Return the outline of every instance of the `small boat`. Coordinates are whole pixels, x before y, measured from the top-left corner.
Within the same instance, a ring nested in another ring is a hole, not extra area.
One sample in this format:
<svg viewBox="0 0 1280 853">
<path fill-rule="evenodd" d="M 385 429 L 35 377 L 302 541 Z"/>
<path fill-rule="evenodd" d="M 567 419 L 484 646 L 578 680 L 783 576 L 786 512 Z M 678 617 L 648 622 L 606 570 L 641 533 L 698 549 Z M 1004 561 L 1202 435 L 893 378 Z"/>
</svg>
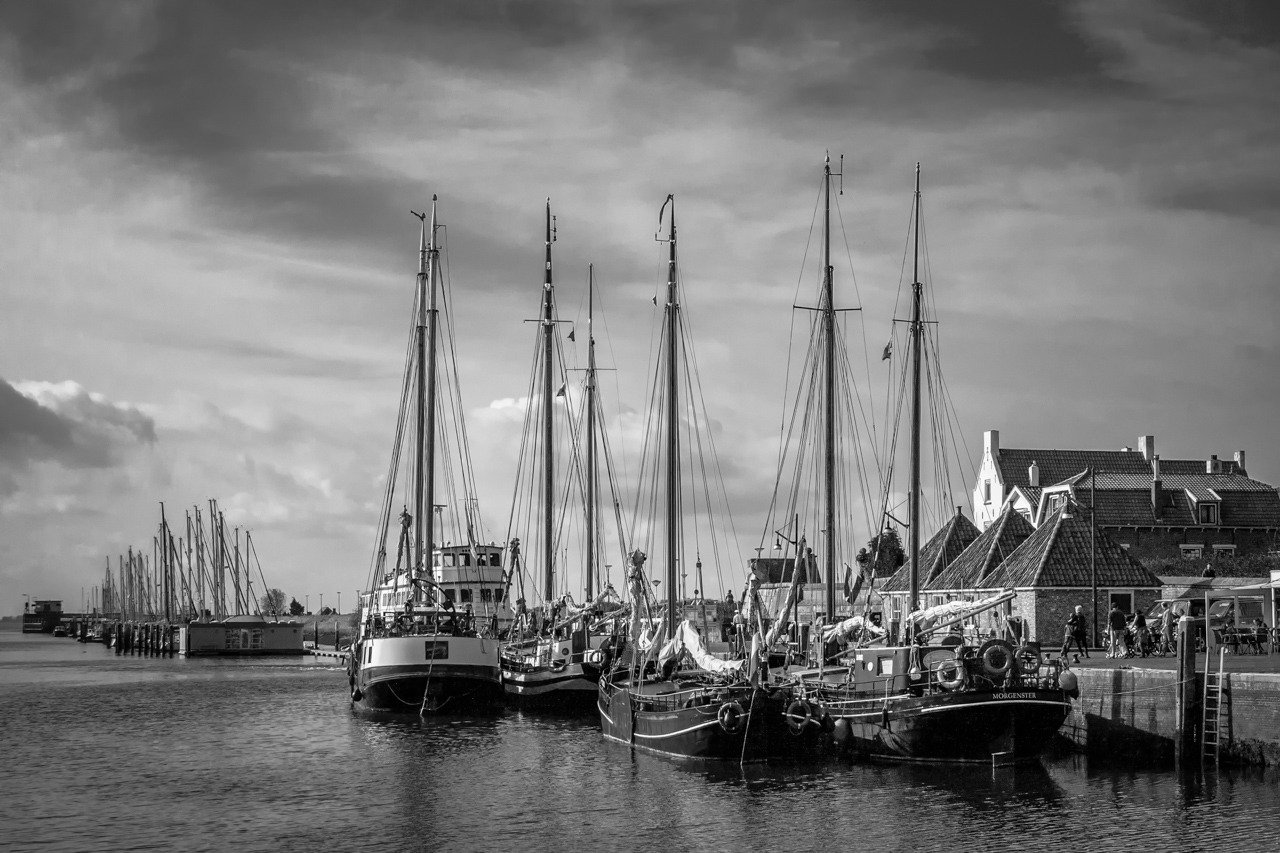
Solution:
<svg viewBox="0 0 1280 853">
<path fill-rule="evenodd" d="M 705 428 L 706 413 L 683 408 L 680 393 L 694 378 L 682 372 L 682 357 L 690 351 L 679 304 L 674 196 L 667 196 L 659 221 L 669 206 L 668 269 L 662 346 L 654 382 L 661 390 L 650 398 L 659 401 L 650 415 L 652 452 L 645 452 L 656 470 L 640 479 L 665 495 L 665 502 L 656 494 L 637 503 L 665 510 L 648 529 L 663 528 L 663 573 L 651 582 L 645 571 L 647 556 L 640 547 L 633 550 L 628 561 L 631 608 L 629 629 L 604 647 L 606 672 L 600 681 L 597 704 L 604 737 L 643 750 L 681 758 L 711 759 L 743 763 L 787 759 L 817 742 L 817 729 L 802 718 L 788 717 L 788 693 L 768 680 L 768 669 L 758 654 L 729 661 L 710 654 L 694 622 L 682 618 L 681 567 L 696 568 L 700 594 L 704 583 L 701 558 L 686 552 L 684 502 L 691 501 L 701 513 L 709 508 L 695 505 L 704 491 L 684 486 L 679 473 L 715 469 L 715 459 L 682 460 L 681 423 Z M 665 602 L 660 606 L 653 593 L 653 582 L 664 586 Z M 752 638 L 753 650 L 767 644 L 757 631 Z M 690 452 L 706 445 L 686 440 Z"/>
<path fill-rule="evenodd" d="M 1012 590 L 975 602 L 953 601 L 920 610 L 917 571 L 920 561 L 920 448 L 922 339 L 927 321 L 922 315 L 924 300 L 919 271 L 920 185 L 917 164 L 914 209 L 916 259 L 909 330 L 911 369 L 909 523 L 910 610 L 905 619 L 898 645 L 856 645 L 829 667 L 825 653 L 818 658 L 818 667 L 794 673 L 792 687 L 794 699 L 829 720 L 834 742 L 841 751 L 867 758 L 902 761 L 994 763 L 1035 760 L 1045 748 L 1070 712 L 1076 677 L 1057 660 L 1045 660 L 1035 646 L 1016 646 L 995 637 L 976 647 L 931 641 L 943 630 L 1014 598 Z M 825 628 L 822 639 L 828 643 L 870 627 L 863 616 L 856 615 Z"/>
<path fill-rule="evenodd" d="M 434 196 L 429 227 L 426 214 L 416 214 L 422 224 L 410 355 L 406 363 L 401 403 L 368 589 L 360 598 L 358 635 L 347 660 L 351 704 L 357 712 L 425 715 L 500 711 L 503 698 L 499 669 L 499 621 L 505 608 L 495 567 L 500 567 L 501 547 L 483 544 L 479 515 L 471 489 L 474 482 L 456 381 L 439 381 L 438 374 L 452 367 L 440 344 L 436 202 Z M 455 454 L 457 468 L 441 479 L 462 489 L 445 504 L 436 492 L 437 456 L 437 422 L 446 406 L 454 418 L 452 435 L 465 444 Z M 406 507 L 399 515 L 395 566 L 387 568 L 387 537 L 392 528 L 398 485 L 404 483 Z M 460 544 L 436 543 L 445 533 L 434 520 L 448 508 Z M 479 598 L 465 602 L 459 593 L 475 589 Z M 408 460 L 402 458 L 402 439 L 408 435 Z M 402 461 L 407 462 L 408 474 L 398 477 Z"/>
</svg>

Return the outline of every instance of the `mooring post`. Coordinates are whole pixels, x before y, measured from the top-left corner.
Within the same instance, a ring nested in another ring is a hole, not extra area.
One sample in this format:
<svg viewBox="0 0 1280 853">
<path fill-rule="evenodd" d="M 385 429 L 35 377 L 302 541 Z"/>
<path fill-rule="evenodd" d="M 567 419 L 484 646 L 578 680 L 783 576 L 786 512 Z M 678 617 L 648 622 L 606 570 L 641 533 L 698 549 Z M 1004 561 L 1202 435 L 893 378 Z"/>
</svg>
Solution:
<svg viewBox="0 0 1280 853">
<path fill-rule="evenodd" d="M 1195 711 L 1198 706 L 1198 694 L 1196 689 L 1195 642 L 1194 622 L 1188 614 L 1180 618 L 1177 627 L 1178 634 L 1177 645 L 1178 652 L 1177 683 L 1177 728 L 1175 748 L 1175 756 L 1178 763 L 1183 765 L 1196 758 L 1195 747 L 1198 742 L 1197 732 L 1198 728 Z"/>
</svg>

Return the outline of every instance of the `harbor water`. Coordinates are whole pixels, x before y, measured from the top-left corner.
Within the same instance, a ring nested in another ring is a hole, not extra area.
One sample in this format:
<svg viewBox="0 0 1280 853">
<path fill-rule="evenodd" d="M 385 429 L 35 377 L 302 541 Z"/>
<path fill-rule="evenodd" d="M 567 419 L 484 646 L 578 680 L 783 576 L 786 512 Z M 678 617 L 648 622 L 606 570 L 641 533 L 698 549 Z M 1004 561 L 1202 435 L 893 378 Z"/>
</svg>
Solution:
<svg viewBox="0 0 1280 853">
<path fill-rule="evenodd" d="M 0 634 L 0 850 L 309 851 L 704 851 L 876 849 L 1030 850 L 1275 851 L 1280 811 L 1276 769 L 1226 768 L 1206 773 L 1130 769 L 1072 755 L 1048 757 L 1035 765 L 999 770 L 856 764 L 833 758 L 780 767 L 697 765 L 642 754 L 603 739 L 594 720 L 551 719 L 510 711 L 495 719 L 366 720 L 350 713 L 345 675 L 336 661 L 314 658 L 223 660 L 117 656 L 103 646 L 8 632 Z"/>
</svg>

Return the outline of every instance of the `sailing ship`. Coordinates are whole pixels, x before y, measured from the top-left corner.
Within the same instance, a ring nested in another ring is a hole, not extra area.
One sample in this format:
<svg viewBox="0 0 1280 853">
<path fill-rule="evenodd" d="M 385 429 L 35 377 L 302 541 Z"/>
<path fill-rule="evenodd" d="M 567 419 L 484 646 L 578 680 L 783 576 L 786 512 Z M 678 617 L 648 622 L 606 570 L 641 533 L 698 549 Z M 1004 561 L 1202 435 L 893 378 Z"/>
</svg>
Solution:
<svg viewBox="0 0 1280 853">
<path fill-rule="evenodd" d="M 975 602 L 954 601 L 920 610 L 917 568 L 920 564 L 921 364 L 925 329 L 923 287 L 920 278 L 920 172 L 917 164 L 913 222 L 915 255 L 911 317 L 908 327 L 911 372 L 909 522 L 910 607 L 897 645 L 854 645 L 828 667 L 830 649 L 839 650 L 840 639 L 871 625 L 864 615 L 854 615 L 822 630 L 823 647 L 815 668 L 797 672 L 792 683 L 795 700 L 829 721 L 833 741 L 840 750 L 867 758 L 906 761 L 987 763 L 1036 759 L 1068 715 L 1075 677 L 1056 660 L 1043 660 L 1038 650 L 993 637 L 976 648 L 931 641 L 943 630 L 1012 599 L 1012 590 Z"/>
<path fill-rule="evenodd" d="M 499 710 L 503 698 L 499 669 L 500 613 L 505 610 L 500 583 L 501 547 L 478 541 L 479 521 L 474 499 L 467 493 L 473 482 L 460 401 L 451 396 L 458 383 L 440 380 L 439 373 L 451 365 L 442 356 L 436 202 L 434 195 L 428 227 L 427 214 L 418 214 L 421 231 L 413 329 L 403 382 L 401 404 L 368 591 L 361 595 L 358 634 L 347 663 L 352 706 L 359 712 L 433 714 Z M 445 444 L 436 440 L 439 409 L 452 402 L 458 471 L 443 479 L 461 485 L 460 505 L 439 504 L 436 492 L 437 455 L 443 457 Z M 395 566 L 387 568 L 387 538 L 392 525 L 403 439 L 411 419 L 407 502 L 400 514 Z M 434 519 L 449 508 L 462 544 L 436 543 L 443 533 Z M 458 594 L 479 589 L 479 602 Z"/>
<path fill-rule="evenodd" d="M 617 597 L 606 584 L 597 596 L 593 587 L 602 537 L 597 536 L 598 473 L 597 469 L 595 346 L 592 319 L 594 298 L 593 275 L 589 274 L 588 357 L 585 386 L 585 476 L 565 478 L 570 486 L 581 482 L 584 488 L 585 535 L 584 554 L 585 605 L 578 605 L 567 591 L 557 598 L 557 555 L 564 524 L 557 524 L 556 401 L 564 398 L 566 414 L 569 408 L 562 366 L 553 283 L 552 246 L 556 237 L 549 199 L 546 208 L 544 282 L 534 377 L 540 391 L 531 393 L 523 445 L 540 461 L 540 472 L 517 477 L 515 505 L 522 506 L 523 484 L 541 497 L 527 502 L 537 517 L 530 522 L 536 536 L 535 548 L 541 561 L 541 609 L 524 609 L 501 652 L 501 674 L 507 697 L 517 705 L 563 712 L 593 711 L 603 658 L 600 648 L 610 632 L 605 615 L 618 609 Z M 522 590 L 525 571 L 519 537 L 510 536 L 508 581 L 519 581 Z M 575 464 L 579 454 L 568 454 Z M 517 603 L 522 607 L 526 601 L 522 595 Z M 559 379 L 561 392 L 555 391 Z"/>
<path fill-rule="evenodd" d="M 628 560 L 631 607 L 628 631 L 605 646 L 607 669 L 600 681 L 597 703 L 604 737 L 644 750 L 677 757 L 753 762 L 786 758 L 817 742 L 816 730 L 803 719 L 788 718 L 788 694 L 770 681 L 760 651 L 767 642 L 758 630 L 752 634 L 752 655 L 729 661 L 710 654 L 694 622 L 682 619 L 681 566 L 689 566 L 682 535 L 685 492 L 679 472 L 699 470 L 698 464 L 681 465 L 681 418 L 686 415 L 692 427 L 698 416 L 682 408 L 681 387 L 693 387 L 692 377 L 682 374 L 682 356 L 689 352 L 679 303 L 674 196 L 668 195 L 659 218 L 669 209 L 667 276 L 663 331 L 650 420 L 655 452 L 645 454 L 655 467 L 652 477 L 642 475 L 640 482 L 662 487 L 663 501 L 655 493 L 646 505 L 664 507 L 664 575 L 651 582 L 645 572 L 646 553 L 634 548 Z M 653 582 L 665 586 L 665 603 L 661 606 L 654 599 Z M 688 489 L 696 501 L 699 489 Z"/>
</svg>

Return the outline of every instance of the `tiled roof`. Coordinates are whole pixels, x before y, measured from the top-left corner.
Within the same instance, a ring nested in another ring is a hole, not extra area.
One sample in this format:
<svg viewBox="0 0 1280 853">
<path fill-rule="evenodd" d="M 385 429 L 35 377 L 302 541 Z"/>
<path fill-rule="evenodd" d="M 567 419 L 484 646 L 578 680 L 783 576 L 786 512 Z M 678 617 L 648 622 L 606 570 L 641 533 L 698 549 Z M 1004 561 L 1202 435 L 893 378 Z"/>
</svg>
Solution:
<svg viewBox="0 0 1280 853">
<path fill-rule="evenodd" d="M 965 516 L 957 511 L 948 521 L 920 550 L 920 571 L 918 575 L 918 585 L 923 589 L 980 535 L 975 525 Z M 909 591 L 911 564 L 909 559 L 880 588 L 882 592 L 897 591 Z"/>
<path fill-rule="evenodd" d="M 987 579 L 994 570 L 1036 531 L 1023 515 L 1007 506 L 999 518 L 983 532 L 935 578 L 927 585 L 929 590 L 965 590 L 979 588 L 988 588 Z"/>
<path fill-rule="evenodd" d="M 1030 450 L 1010 448 L 1001 448 L 999 456 L 999 469 L 1006 486 L 1029 486 L 1029 468 L 1034 461 L 1038 470 L 1039 481 L 1042 486 L 1061 482 L 1091 468 L 1098 471 L 1141 473 L 1150 474 L 1151 466 L 1139 451 L 1124 451 Z"/>
<path fill-rule="evenodd" d="M 1194 526 L 1198 524 L 1192 504 L 1184 489 L 1175 489 L 1163 482 L 1160 521 L 1156 520 L 1151 503 L 1150 483 L 1143 489 L 1108 489 L 1096 488 L 1097 520 L 1101 526 Z M 1280 494 L 1273 489 L 1233 489 L 1214 490 L 1221 499 L 1220 527 L 1280 528 Z M 1090 505 L 1090 488 L 1075 489 L 1076 503 L 1087 509 Z M 1206 500 L 1217 500 L 1209 495 Z"/>
<path fill-rule="evenodd" d="M 1029 486 L 1029 467 L 1035 461 L 1041 486 L 1057 484 L 1078 476 L 1090 469 L 1094 469 L 1100 487 L 1104 476 L 1132 475 L 1145 477 L 1145 484 L 1149 487 L 1153 465 L 1139 451 L 1131 450 L 1107 451 L 1001 448 L 998 468 L 1006 486 Z M 1212 477 L 1242 477 L 1244 473 L 1233 460 L 1219 460 L 1222 474 L 1205 475 L 1206 460 L 1160 459 L 1162 480 L 1177 475 L 1197 475 Z"/>
<path fill-rule="evenodd" d="M 1051 587 L 1088 587 L 1094 582 L 1101 587 L 1142 588 L 1159 588 L 1161 581 L 1101 531 L 1093 531 L 1085 513 L 1059 511 L 1048 519 L 1007 558 L 984 584 L 994 587 L 1038 588 Z"/>
</svg>

